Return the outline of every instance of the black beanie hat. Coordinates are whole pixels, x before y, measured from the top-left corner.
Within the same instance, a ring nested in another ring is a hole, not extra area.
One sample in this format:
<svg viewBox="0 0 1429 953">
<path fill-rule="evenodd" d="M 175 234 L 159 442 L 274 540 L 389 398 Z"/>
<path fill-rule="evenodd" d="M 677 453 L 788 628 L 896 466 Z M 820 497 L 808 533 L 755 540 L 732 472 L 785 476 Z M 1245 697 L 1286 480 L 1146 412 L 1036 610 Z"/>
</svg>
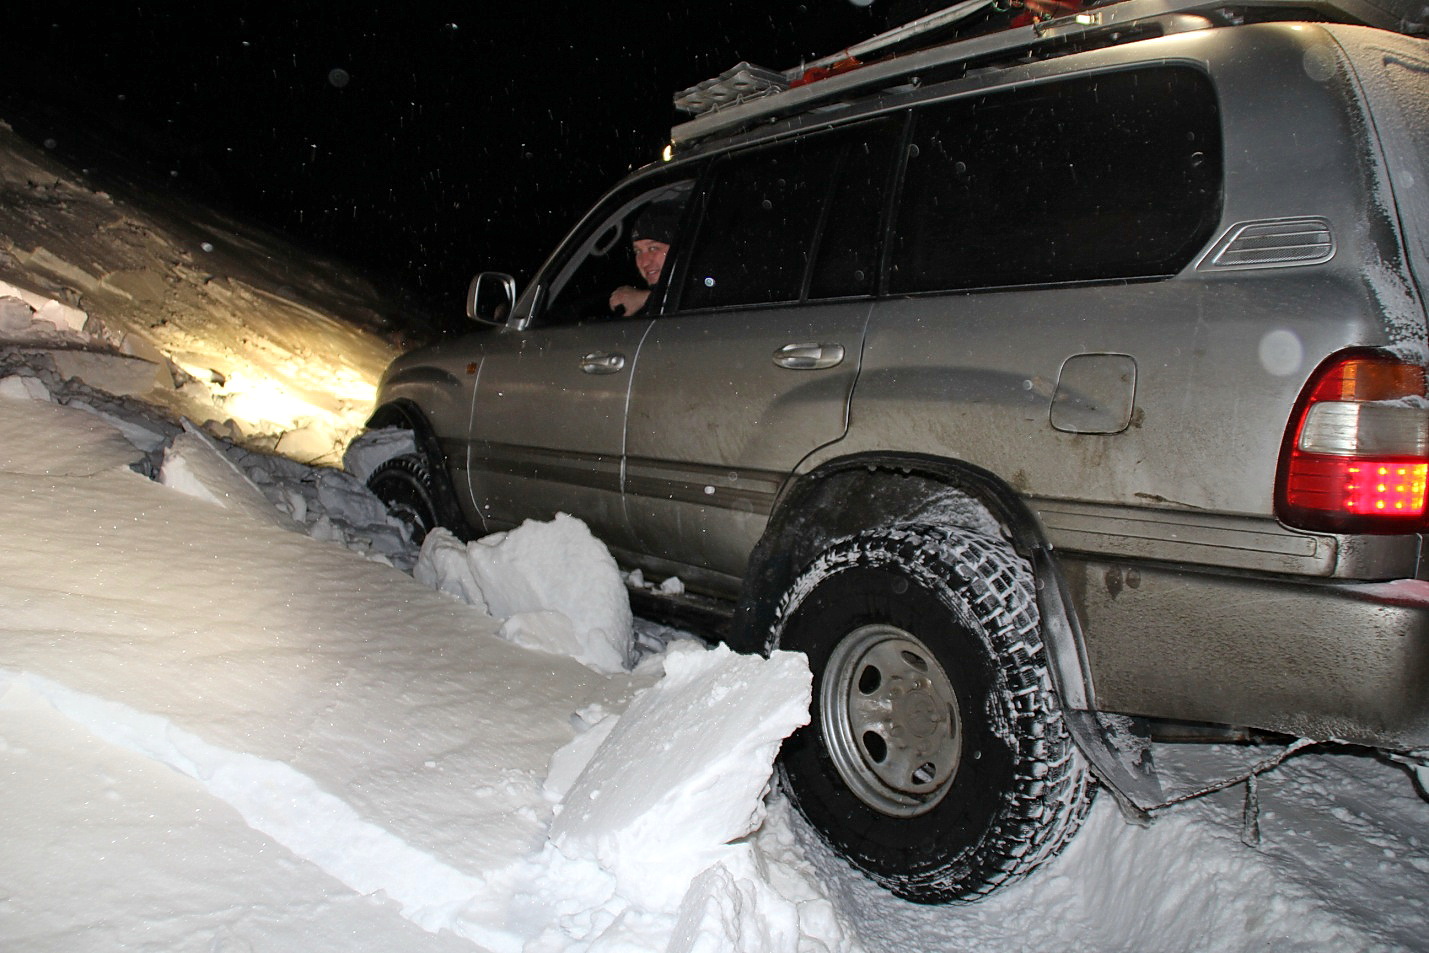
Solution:
<svg viewBox="0 0 1429 953">
<path fill-rule="evenodd" d="M 678 204 L 668 201 L 649 202 L 637 215 L 631 229 L 631 241 L 652 240 L 667 244 L 672 244 L 676 233 L 681 209 Z"/>
</svg>

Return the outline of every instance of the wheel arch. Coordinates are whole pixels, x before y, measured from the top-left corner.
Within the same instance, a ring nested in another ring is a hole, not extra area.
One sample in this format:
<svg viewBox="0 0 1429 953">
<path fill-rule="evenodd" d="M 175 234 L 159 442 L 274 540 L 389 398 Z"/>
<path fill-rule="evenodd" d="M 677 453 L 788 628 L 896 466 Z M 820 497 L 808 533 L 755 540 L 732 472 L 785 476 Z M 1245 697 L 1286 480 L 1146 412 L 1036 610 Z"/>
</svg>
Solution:
<svg viewBox="0 0 1429 953">
<path fill-rule="evenodd" d="M 840 458 L 791 479 L 782 489 L 766 529 L 755 547 L 731 628 L 730 643 L 740 651 L 765 651 L 781 594 L 816 556 L 836 539 L 875 528 L 915 522 L 936 522 L 1003 536 L 1032 565 L 1048 663 L 1063 709 L 1089 710 L 1094 694 L 1079 618 L 1038 518 L 1009 484 L 990 472 L 966 462 L 928 455 L 869 453 Z"/>
<path fill-rule="evenodd" d="M 430 424 L 416 402 L 407 398 L 398 398 L 389 401 L 374 409 L 365 425 L 367 429 L 379 429 L 393 427 L 411 430 L 416 438 L 419 450 L 430 457 L 434 450 L 438 455 L 436 459 L 440 459 L 440 448 Z"/>
<path fill-rule="evenodd" d="M 367 430 L 394 427 L 411 430 L 419 453 L 425 457 L 432 475 L 434 502 L 438 509 L 441 523 L 464 541 L 474 540 L 484 527 L 472 527 L 459 503 L 444 450 L 420 404 L 408 398 L 395 398 L 374 409 L 366 424 Z"/>
<path fill-rule="evenodd" d="M 870 529 L 919 522 L 963 527 L 1007 538 L 1016 550 L 1040 569 L 1032 554 L 1048 546 L 1038 520 L 1013 489 L 990 472 L 964 462 L 925 455 L 866 453 L 833 460 L 787 481 L 776 500 L 769 523 L 752 553 L 731 636 L 736 648 L 748 651 L 764 648 L 764 633 L 769 631 L 780 594 L 815 556 L 835 540 Z"/>
</svg>

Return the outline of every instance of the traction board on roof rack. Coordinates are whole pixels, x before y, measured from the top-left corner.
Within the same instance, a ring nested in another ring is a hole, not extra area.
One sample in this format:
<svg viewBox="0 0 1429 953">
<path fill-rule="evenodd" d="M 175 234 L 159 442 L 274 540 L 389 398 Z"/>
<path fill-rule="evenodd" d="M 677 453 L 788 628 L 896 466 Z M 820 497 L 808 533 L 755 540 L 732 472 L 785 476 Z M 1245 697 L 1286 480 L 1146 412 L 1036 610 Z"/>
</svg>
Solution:
<svg viewBox="0 0 1429 953">
<path fill-rule="evenodd" d="M 1308 15 L 1339 22 L 1356 23 L 1419 36 L 1429 31 L 1429 4 L 1422 0 L 1240 0 L 1114 0 L 1100 4 L 1094 0 L 1074 14 L 939 42 L 935 32 L 953 28 L 990 8 L 995 0 L 966 0 L 817 61 L 782 72 L 742 63 L 719 76 L 676 94 L 675 107 L 696 117 L 671 129 L 672 144 L 678 147 L 773 116 L 794 114 L 860 90 L 894 82 L 925 68 L 1031 51 L 1079 35 L 1128 31 L 1130 27 L 1181 16 L 1177 29 L 1184 29 L 1190 15 L 1205 17 L 1205 26 L 1241 23 L 1249 10 L 1265 18 L 1304 19 Z M 1027 7 L 1076 9 L 1084 6 L 1082 0 L 1032 4 L 1021 0 Z M 919 37 L 930 43 L 922 49 L 916 46 Z M 912 52 L 890 52 L 913 45 Z"/>
<path fill-rule="evenodd" d="M 842 62 L 857 61 L 933 31 L 951 26 L 992 6 L 995 0 L 965 0 L 963 2 L 915 20 L 834 54 L 783 72 L 767 69 L 743 62 L 715 77 L 677 93 L 674 102 L 678 110 L 697 115 L 731 104 L 783 91 L 794 85 L 805 75 L 835 70 Z"/>
</svg>

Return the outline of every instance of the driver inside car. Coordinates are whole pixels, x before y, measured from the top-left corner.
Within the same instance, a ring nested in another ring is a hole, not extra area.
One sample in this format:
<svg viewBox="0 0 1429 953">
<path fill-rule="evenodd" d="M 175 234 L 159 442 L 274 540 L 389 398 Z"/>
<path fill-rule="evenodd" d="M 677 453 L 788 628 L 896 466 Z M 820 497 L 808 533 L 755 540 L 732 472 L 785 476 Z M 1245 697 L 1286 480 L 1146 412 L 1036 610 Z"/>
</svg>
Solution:
<svg viewBox="0 0 1429 953">
<path fill-rule="evenodd" d="M 675 202 L 650 202 L 636 217 L 631 229 L 631 239 L 636 269 L 647 287 L 621 286 L 610 295 L 609 308 L 615 316 L 633 316 L 643 313 L 649 301 L 652 289 L 660 282 L 666 258 L 678 224 L 680 208 Z"/>
</svg>

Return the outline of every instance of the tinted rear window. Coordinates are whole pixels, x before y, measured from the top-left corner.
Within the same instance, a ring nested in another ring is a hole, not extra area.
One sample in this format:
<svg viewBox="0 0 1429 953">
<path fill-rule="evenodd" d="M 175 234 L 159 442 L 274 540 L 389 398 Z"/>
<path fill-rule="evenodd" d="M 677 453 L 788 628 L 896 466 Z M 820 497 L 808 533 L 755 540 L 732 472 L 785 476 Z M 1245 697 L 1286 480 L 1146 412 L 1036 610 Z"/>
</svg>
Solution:
<svg viewBox="0 0 1429 953">
<path fill-rule="evenodd" d="M 694 309 L 740 306 L 873 294 L 877 277 L 879 225 L 886 200 L 898 123 L 876 122 L 799 139 L 730 156 L 716 168 L 684 285 L 681 308 Z"/>
<path fill-rule="evenodd" d="M 1222 156 L 1218 105 L 1210 82 L 1199 70 L 1183 66 L 1160 67 L 1093 75 L 930 105 L 917 111 L 891 251 L 890 292 L 903 293 L 1164 276 L 1176 273 L 1200 251 L 1219 221 L 1222 195 Z"/>
</svg>

